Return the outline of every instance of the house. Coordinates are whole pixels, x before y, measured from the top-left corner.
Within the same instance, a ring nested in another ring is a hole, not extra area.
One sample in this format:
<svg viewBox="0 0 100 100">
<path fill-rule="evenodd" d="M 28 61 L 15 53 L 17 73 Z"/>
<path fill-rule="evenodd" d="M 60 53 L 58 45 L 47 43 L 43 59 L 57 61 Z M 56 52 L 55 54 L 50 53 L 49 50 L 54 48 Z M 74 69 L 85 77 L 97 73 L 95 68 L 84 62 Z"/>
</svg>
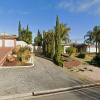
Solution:
<svg viewBox="0 0 100 100">
<path fill-rule="evenodd" d="M 16 47 L 16 40 L 18 37 L 17 36 L 13 36 L 6 33 L 1 33 L 0 36 L 0 47 Z"/>
<path fill-rule="evenodd" d="M 77 49 L 77 53 L 88 52 L 92 53 L 95 52 L 96 52 L 96 46 L 94 45 L 89 45 L 86 43 L 79 43 L 71 42 L 67 44 L 66 45 L 65 41 L 62 41 L 61 43 L 63 47 L 64 45 L 64 53 L 66 53 L 66 50 L 68 47 L 72 47 L 71 46 L 76 48 Z M 99 50 L 100 49 L 97 49 L 97 53 Z"/>
<path fill-rule="evenodd" d="M 16 40 L 18 37 L 17 36 L 13 36 L 6 33 L 1 33 L 0 36 L 0 66 L 2 64 L 6 56 L 11 52 L 14 47 L 16 47 Z"/>
<path fill-rule="evenodd" d="M 92 53 L 96 52 L 96 46 L 94 45 L 89 45 L 86 43 L 73 43 L 70 45 L 76 48 L 77 48 L 77 53 L 88 52 Z M 97 49 L 97 53 L 99 50 L 100 49 Z"/>
</svg>

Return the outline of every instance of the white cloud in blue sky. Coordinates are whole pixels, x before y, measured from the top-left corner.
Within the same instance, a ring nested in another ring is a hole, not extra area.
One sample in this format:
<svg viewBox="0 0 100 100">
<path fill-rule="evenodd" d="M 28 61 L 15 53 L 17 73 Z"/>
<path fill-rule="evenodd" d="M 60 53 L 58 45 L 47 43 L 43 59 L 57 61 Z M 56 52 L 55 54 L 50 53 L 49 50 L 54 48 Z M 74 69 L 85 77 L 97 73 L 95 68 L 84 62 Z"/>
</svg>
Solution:
<svg viewBox="0 0 100 100">
<path fill-rule="evenodd" d="M 64 0 L 66 1 L 62 1 L 58 4 L 58 8 L 60 9 L 64 8 L 62 9 L 66 9 L 70 11 L 71 12 L 77 12 L 78 13 L 83 12 L 87 12 L 89 14 L 99 15 L 100 13 L 100 0 Z"/>
</svg>

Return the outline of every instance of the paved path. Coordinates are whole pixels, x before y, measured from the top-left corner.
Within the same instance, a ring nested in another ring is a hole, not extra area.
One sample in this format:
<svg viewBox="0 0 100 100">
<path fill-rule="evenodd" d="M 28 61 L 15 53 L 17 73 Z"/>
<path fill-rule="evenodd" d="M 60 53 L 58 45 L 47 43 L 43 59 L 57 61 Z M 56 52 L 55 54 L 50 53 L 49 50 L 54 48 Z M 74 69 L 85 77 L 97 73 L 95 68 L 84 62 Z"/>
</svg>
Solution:
<svg viewBox="0 0 100 100">
<path fill-rule="evenodd" d="M 16 68 L 4 69 L 0 69 L 0 96 L 10 95 L 17 94 L 29 93 L 33 91 L 38 91 L 54 89 L 59 88 L 64 88 L 73 86 L 82 84 L 89 83 L 88 81 L 82 80 L 81 80 L 67 72 L 67 70 L 65 70 L 65 69 L 55 65 L 54 63 L 48 60 L 38 57 L 37 56 L 35 60 L 36 62 L 34 67 L 26 68 Z"/>
</svg>

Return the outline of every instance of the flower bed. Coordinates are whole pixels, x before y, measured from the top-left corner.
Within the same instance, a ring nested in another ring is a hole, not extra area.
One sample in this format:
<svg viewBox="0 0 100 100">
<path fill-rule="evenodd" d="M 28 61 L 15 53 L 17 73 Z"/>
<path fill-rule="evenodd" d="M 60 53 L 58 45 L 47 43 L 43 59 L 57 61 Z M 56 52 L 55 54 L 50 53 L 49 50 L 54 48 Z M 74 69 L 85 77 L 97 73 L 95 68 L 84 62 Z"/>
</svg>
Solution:
<svg viewBox="0 0 100 100">
<path fill-rule="evenodd" d="M 4 61 L 3 66 L 29 66 L 33 65 L 34 61 L 33 61 L 35 56 L 33 56 L 35 55 L 31 53 L 31 49 L 28 47 L 23 47 L 21 48 L 20 46 L 16 46 L 18 47 L 14 48 L 13 52 L 11 52 L 13 53 L 7 56 L 5 62 Z"/>
</svg>

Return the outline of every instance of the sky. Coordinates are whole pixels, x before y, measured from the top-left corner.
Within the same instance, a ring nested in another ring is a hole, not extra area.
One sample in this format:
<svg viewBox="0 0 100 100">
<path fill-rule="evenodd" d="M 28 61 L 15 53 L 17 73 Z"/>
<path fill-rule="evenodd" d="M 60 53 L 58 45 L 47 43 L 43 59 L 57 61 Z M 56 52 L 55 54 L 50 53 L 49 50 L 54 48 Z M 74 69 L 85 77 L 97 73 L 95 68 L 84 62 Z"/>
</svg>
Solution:
<svg viewBox="0 0 100 100">
<path fill-rule="evenodd" d="M 29 30 L 32 31 L 33 35 L 33 41 L 34 43 L 34 38 L 35 36 L 36 38 L 38 29 L 43 33 L 43 30 L 48 31 L 48 30 L 54 28 L 52 27 L 56 25 L 56 19 L 57 13 L 59 16 L 59 21 L 68 24 L 67 27 L 71 27 L 72 30 L 69 33 L 69 38 L 73 41 L 77 40 L 79 42 L 83 42 L 84 39 L 84 35 L 89 31 L 94 29 L 92 28 L 97 25 L 98 27 L 100 24 L 100 0 L 0 0 L 0 33 L 4 32 L 4 31 L 9 34 L 16 35 L 18 35 L 18 24 L 20 20 L 22 28 L 26 29 L 28 23 L 29 27 Z"/>
</svg>

